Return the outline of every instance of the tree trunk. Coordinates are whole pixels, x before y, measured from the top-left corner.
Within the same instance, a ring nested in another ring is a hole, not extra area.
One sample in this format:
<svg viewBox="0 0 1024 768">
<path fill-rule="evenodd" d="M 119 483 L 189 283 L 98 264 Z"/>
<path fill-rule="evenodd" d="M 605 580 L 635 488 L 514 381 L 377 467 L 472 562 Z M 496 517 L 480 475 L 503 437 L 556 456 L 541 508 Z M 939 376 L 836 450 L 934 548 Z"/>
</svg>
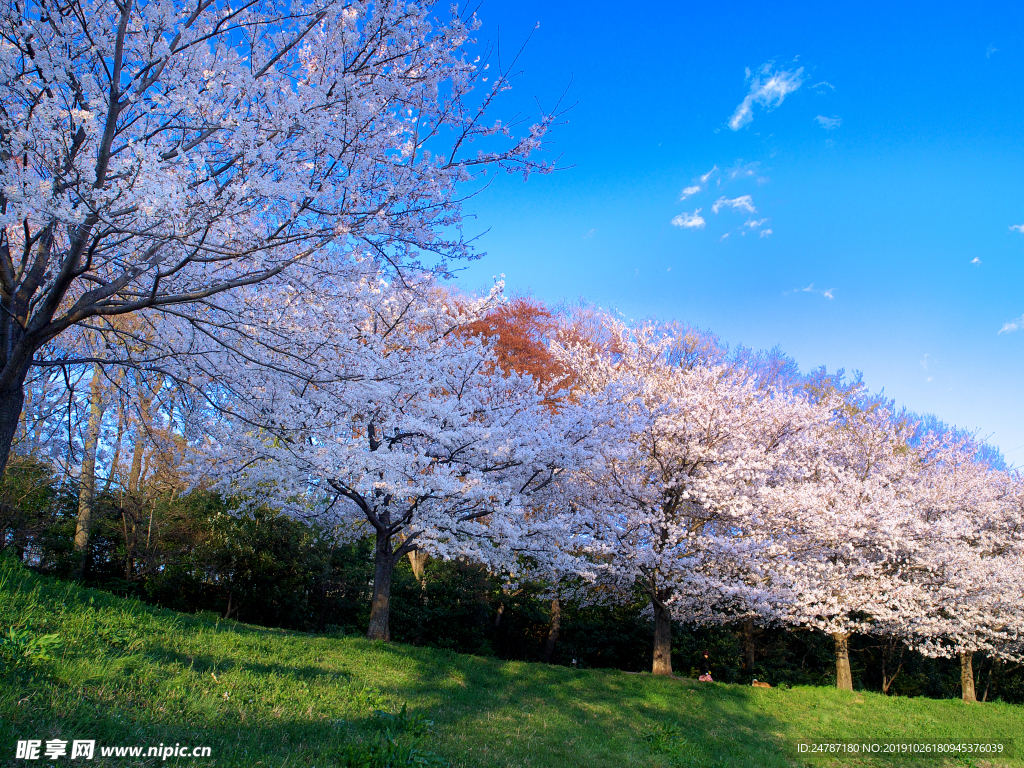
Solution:
<svg viewBox="0 0 1024 768">
<path fill-rule="evenodd" d="M 152 402 L 152 397 L 147 394 L 140 393 L 137 424 L 134 436 L 133 455 L 127 486 L 128 493 L 134 494 L 138 491 L 143 477 L 143 460 L 145 452 L 145 437 L 149 436 L 149 431 Z"/>
<path fill-rule="evenodd" d="M 367 639 L 374 640 L 390 641 L 389 621 L 390 609 L 390 591 L 395 559 L 391 544 L 391 538 L 389 534 L 378 531 L 376 535 L 374 582 L 369 625 L 367 635 Z"/>
<path fill-rule="evenodd" d="M 754 623 L 753 618 L 747 618 L 744 624 L 743 636 L 744 650 L 744 661 L 745 671 L 749 674 L 753 673 L 755 661 L 754 632 Z"/>
<path fill-rule="evenodd" d="M 147 474 L 143 459 L 149 459 L 146 455 L 146 438 L 155 446 L 151 429 L 153 418 L 154 400 L 163 387 L 164 378 L 160 375 L 151 388 L 147 388 L 145 383 L 136 378 L 136 388 L 139 394 L 138 411 L 138 418 L 134 435 L 134 441 L 132 461 L 128 479 L 128 492 L 133 494 L 138 492 Z"/>
<path fill-rule="evenodd" d="M 837 677 L 837 689 L 849 691 L 853 691 L 852 674 L 849 659 L 849 652 L 848 645 L 849 633 L 835 632 L 833 636 L 835 644 L 835 650 Z"/>
<path fill-rule="evenodd" d="M 408 556 L 415 579 L 420 583 L 421 587 L 425 586 L 424 579 L 425 566 L 429 556 L 424 552 L 417 550 L 408 551 Z"/>
<path fill-rule="evenodd" d="M 125 545 L 125 581 L 132 581 L 134 566 L 134 554 L 137 542 L 137 521 L 133 510 L 129 512 L 128 508 L 123 506 L 121 510 Z"/>
<path fill-rule="evenodd" d="M 25 397 L 19 419 L 19 426 L 15 435 L 14 442 L 23 444 L 25 446 L 22 450 L 23 453 L 34 454 L 38 445 L 38 441 L 34 442 L 31 439 L 32 433 L 36 430 L 31 430 L 28 419 L 32 409 L 33 393 L 30 389 L 25 392 Z"/>
<path fill-rule="evenodd" d="M 887 637 L 882 648 L 882 690 L 883 694 L 887 695 L 892 684 L 901 671 L 906 647 L 903 643 L 895 638 Z M 898 643 L 899 645 L 899 656 L 893 660 L 894 653 L 893 646 Z M 891 669 L 893 663 L 897 664 L 895 670 Z"/>
<path fill-rule="evenodd" d="M 977 700 L 975 690 L 975 686 L 973 668 L 973 653 L 970 652 L 960 653 L 961 674 L 962 700 L 967 703 L 975 703 Z"/>
<path fill-rule="evenodd" d="M 549 632 L 546 640 L 544 652 L 544 659 L 545 663 L 550 663 L 560 630 L 561 611 L 559 598 L 555 597 L 551 603 L 551 608 L 552 612 Z"/>
<path fill-rule="evenodd" d="M 42 448 L 42 440 L 44 420 L 40 418 L 36 418 L 32 426 L 31 451 L 34 453 Z M 42 383 L 43 392 L 40 399 L 45 403 L 46 398 L 46 394 L 49 389 L 48 383 Z M 29 415 L 30 414 L 26 414 L 26 422 Z"/>
<path fill-rule="evenodd" d="M 102 400 L 102 372 L 99 365 L 94 365 L 89 398 L 89 417 L 83 443 L 83 456 L 80 470 L 78 508 L 74 547 L 76 557 L 75 576 L 80 579 L 84 576 L 88 543 L 93 520 L 93 509 L 95 497 L 96 473 L 95 475 L 97 445 L 104 410 Z"/>
<path fill-rule="evenodd" d="M 652 604 L 655 623 L 652 674 L 672 676 L 671 647 L 671 617 L 670 612 L 664 601 L 669 595 L 665 595 L 663 599 L 656 597 L 652 598 Z"/>
<path fill-rule="evenodd" d="M 120 456 L 125 427 L 126 415 L 124 406 L 119 404 L 118 411 L 118 417 L 116 437 L 108 474 L 103 489 L 103 494 L 109 493 L 114 478 L 117 472 Z"/>
<path fill-rule="evenodd" d="M 10 387 L 0 390 L 0 476 L 2 476 L 6 468 L 11 450 L 20 422 L 25 399 L 24 388 L 24 383 L 28 370 L 28 361 L 20 372 L 11 383 Z"/>
<path fill-rule="evenodd" d="M 991 688 L 993 671 L 998 659 L 996 658 L 992 658 L 987 675 L 986 684 L 981 701 L 986 703 Z"/>
<path fill-rule="evenodd" d="M 142 440 L 142 428 L 141 425 L 135 436 L 135 443 L 133 447 L 133 457 L 127 485 L 127 489 L 130 494 L 136 493 L 139 487 L 144 449 L 144 444 Z"/>
</svg>

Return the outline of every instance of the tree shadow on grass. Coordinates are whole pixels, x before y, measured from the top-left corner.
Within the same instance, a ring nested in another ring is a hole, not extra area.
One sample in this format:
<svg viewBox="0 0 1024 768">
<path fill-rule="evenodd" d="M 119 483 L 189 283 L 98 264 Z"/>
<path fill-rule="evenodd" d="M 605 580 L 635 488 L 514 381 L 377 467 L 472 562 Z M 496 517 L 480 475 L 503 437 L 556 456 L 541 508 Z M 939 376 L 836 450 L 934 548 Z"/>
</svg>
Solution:
<svg viewBox="0 0 1024 768">
<path fill-rule="evenodd" d="M 817 735 L 813 720 L 788 714 L 795 708 L 806 709 L 809 701 L 832 712 L 833 720 L 819 740 L 859 738 L 873 732 L 881 739 L 891 724 L 897 740 L 913 741 L 915 728 L 897 718 L 890 723 L 884 719 L 906 703 L 872 696 L 840 692 L 830 689 L 765 690 L 736 685 L 706 684 L 684 678 L 659 678 L 610 670 L 584 670 L 490 659 L 393 645 L 366 650 L 392 660 L 389 666 L 407 668 L 406 692 L 439 724 L 440 746 L 452 757 L 458 755 L 464 765 L 589 766 L 647 765 L 658 766 L 846 766 L 921 766 L 988 765 L 982 761 L 893 754 L 818 758 L 797 752 L 797 739 Z M 920 728 L 921 741 L 957 738 L 956 726 L 942 735 L 942 718 L 930 728 Z M 880 708 L 869 719 L 856 716 L 874 707 Z M 991 765 L 1020 765 L 1024 762 L 1014 759 Z"/>
<path fill-rule="evenodd" d="M 234 672 L 244 672 L 252 675 L 269 677 L 274 675 L 296 680 L 312 681 L 325 677 L 335 678 L 341 684 L 353 677 L 349 671 L 332 666 L 320 664 L 307 664 L 271 663 L 249 660 L 243 660 L 203 653 L 188 653 L 159 646 L 149 646 L 143 655 L 159 665 L 171 664 L 184 669 L 188 669 L 200 675 L 219 676 Z"/>
<path fill-rule="evenodd" d="M 409 688 L 412 698 L 423 702 L 444 733 L 443 745 L 461 745 L 484 765 L 497 748 L 506 753 L 505 761 L 494 760 L 493 765 L 555 766 L 566 765 L 609 766 L 632 765 L 787 766 L 782 733 L 775 719 L 751 704 L 759 692 L 735 686 L 710 686 L 683 679 L 667 679 L 608 670 L 582 670 L 436 653 L 425 659 L 419 650 L 391 646 L 379 652 L 395 656 L 397 664 L 413 664 L 418 668 Z M 463 732 L 476 735 L 472 742 L 460 737 Z"/>
</svg>

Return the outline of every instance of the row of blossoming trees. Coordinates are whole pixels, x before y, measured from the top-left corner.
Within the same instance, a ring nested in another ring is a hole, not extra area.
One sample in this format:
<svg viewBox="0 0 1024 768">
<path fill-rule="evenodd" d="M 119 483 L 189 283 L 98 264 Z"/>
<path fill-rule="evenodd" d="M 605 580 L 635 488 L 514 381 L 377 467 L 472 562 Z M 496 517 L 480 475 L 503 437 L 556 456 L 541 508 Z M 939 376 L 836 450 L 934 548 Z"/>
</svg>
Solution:
<svg viewBox="0 0 1024 768">
<path fill-rule="evenodd" d="M 216 477 L 222 488 L 302 517 L 327 517 L 353 537 L 375 537 L 375 575 L 369 637 L 388 640 L 389 591 L 394 565 L 405 555 L 468 559 L 513 582 L 529 578 L 549 582 L 553 594 L 601 602 L 630 601 L 639 587 L 649 596 L 654 626 L 653 672 L 671 675 L 671 624 L 746 621 L 819 629 L 835 638 L 838 686 L 853 688 L 846 645 L 851 633 L 882 634 L 930 656 L 961 656 L 965 698 L 973 699 L 972 654 L 1019 659 L 1024 621 L 1024 484 L 969 436 L 946 429 L 929 429 L 835 377 L 799 377 L 751 354 L 733 354 L 686 328 L 650 323 L 632 326 L 596 311 L 571 314 L 536 331 L 528 346 L 543 368 L 511 349 L 509 328 L 489 320 L 508 312 L 499 291 L 471 300 L 429 283 L 388 285 L 372 265 L 355 263 L 330 289 L 278 280 L 210 308 L 215 338 L 187 323 L 165 324 L 163 343 L 193 353 L 178 360 L 175 378 L 204 393 L 209 406 L 198 411 L 203 439 L 193 443 L 198 476 Z"/>
<path fill-rule="evenodd" d="M 972 652 L 1017 657 L 1022 626 L 1021 517 L 1024 487 L 1018 475 L 988 466 L 981 446 L 961 434 L 924 431 L 853 389 L 774 387 L 743 367 L 688 360 L 677 352 L 680 339 L 671 329 L 614 325 L 615 353 L 595 353 L 578 346 L 567 358 L 607 413 L 595 434 L 597 459 L 572 472 L 571 496 L 580 511 L 581 549 L 601 563 L 594 573 L 595 584 L 620 592 L 640 582 L 650 597 L 655 623 L 654 672 L 670 673 L 670 620 L 721 621 L 752 615 L 761 621 L 821 629 L 835 638 L 838 686 L 852 688 L 846 642 L 853 631 L 891 636 L 929 655 L 961 655 L 966 698 L 973 699 Z"/>
</svg>

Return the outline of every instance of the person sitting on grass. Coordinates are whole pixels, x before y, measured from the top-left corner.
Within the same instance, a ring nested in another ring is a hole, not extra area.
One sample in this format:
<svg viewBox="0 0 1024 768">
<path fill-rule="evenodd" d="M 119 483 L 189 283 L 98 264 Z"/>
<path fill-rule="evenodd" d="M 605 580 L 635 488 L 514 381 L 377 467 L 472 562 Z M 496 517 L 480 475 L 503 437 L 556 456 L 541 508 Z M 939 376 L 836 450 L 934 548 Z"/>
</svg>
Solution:
<svg viewBox="0 0 1024 768">
<path fill-rule="evenodd" d="M 704 650 L 702 658 L 700 668 L 701 673 L 698 679 L 702 682 L 713 682 L 713 681 L 710 671 L 709 655 L 707 650 Z"/>
</svg>

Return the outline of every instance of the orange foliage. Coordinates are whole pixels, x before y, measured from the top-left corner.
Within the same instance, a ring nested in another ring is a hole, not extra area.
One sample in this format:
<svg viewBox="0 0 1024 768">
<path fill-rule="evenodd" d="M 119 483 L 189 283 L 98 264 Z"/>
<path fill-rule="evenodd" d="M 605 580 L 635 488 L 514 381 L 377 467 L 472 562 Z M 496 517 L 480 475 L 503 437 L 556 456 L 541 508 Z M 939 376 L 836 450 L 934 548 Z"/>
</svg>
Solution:
<svg viewBox="0 0 1024 768">
<path fill-rule="evenodd" d="M 493 343 L 500 367 L 505 371 L 531 375 L 546 391 L 564 382 L 568 374 L 564 367 L 556 361 L 549 349 L 550 343 L 558 333 L 560 323 L 558 319 L 542 302 L 525 297 L 517 297 L 497 307 L 483 318 L 466 326 L 467 332 L 482 336 Z"/>
</svg>

